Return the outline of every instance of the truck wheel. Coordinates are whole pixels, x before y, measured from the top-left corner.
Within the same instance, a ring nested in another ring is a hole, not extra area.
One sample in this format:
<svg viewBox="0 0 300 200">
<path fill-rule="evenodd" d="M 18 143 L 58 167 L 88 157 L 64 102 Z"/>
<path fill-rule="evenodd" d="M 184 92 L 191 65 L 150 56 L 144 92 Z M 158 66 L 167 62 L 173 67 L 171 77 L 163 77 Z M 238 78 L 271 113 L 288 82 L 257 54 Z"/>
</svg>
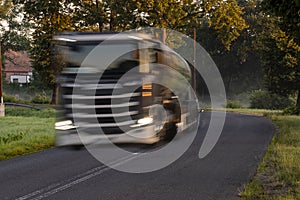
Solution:
<svg viewBox="0 0 300 200">
<path fill-rule="evenodd" d="M 168 141 L 170 141 L 176 136 L 177 132 L 177 127 L 175 122 L 167 122 L 164 126 L 163 130 L 161 130 L 165 133 L 161 134 L 164 136 L 162 136 L 162 140 L 170 142 Z"/>
<path fill-rule="evenodd" d="M 151 107 L 149 113 L 154 119 L 154 123 L 157 128 L 156 127 L 157 132 L 157 136 L 159 136 L 161 141 L 170 141 L 174 138 L 177 133 L 177 129 L 176 120 L 177 122 L 176 117 L 175 110 L 170 110 L 166 105 L 156 104 L 152 106 Z"/>
</svg>

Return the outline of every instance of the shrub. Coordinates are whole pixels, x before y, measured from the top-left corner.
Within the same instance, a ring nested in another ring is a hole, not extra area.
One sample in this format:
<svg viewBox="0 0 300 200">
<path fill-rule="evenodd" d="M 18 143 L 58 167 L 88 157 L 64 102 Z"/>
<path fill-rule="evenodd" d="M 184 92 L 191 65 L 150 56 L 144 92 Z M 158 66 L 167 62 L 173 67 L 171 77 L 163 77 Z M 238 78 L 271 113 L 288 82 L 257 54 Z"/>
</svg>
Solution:
<svg viewBox="0 0 300 200">
<path fill-rule="evenodd" d="M 234 109 L 241 108 L 243 107 L 239 101 L 227 100 L 226 108 L 230 108 Z"/>
<path fill-rule="evenodd" d="M 300 115 L 300 108 L 296 106 L 291 106 L 289 107 L 285 109 L 284 108 L 283 114 L 290 115 Z"/>
<path fill-rule="evenodd" d="M 47 95 L 44 91 L 40 94 L 36 94 L 32 100 L 31 99 L 31 103 L 40 104 L 47 104 L 51 103 L 51 99 L 47 97 Z"/>
<path fill-rule="evenodd" d="M 250 108 L 263 109 L 272 109 L 270 110 L 282 109 L 286 108 L 292 105 L 292 101 L 287 97 L 282 96 L 275 94 L 273 94 L 267 91 L 263 90 L 254 90 L 250 95 Z"/>
<path fill-rule="evenodd" d="M 19 99 L 12 95 L 6 95 L 4 92 L 3 94 L 3 98 L 4 102 L 17 103 L 20 101 Z"/>
</svg>

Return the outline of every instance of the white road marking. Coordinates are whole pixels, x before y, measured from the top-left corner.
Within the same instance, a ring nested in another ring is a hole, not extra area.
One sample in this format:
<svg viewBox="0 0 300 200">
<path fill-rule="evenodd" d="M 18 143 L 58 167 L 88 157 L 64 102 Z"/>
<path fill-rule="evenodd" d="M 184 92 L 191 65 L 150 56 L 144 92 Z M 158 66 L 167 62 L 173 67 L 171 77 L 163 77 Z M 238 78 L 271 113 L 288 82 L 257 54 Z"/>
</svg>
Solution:
<svg viewBox="0 0 300 200">
<path fill-rule="evenodd" d="M 30 199 L 35 200 L 39 200 L 50 196 L 67 189 L 75 185 L 88 180 L 107 171 L 111 170 L 112 169 L 108 166 L 118 166 L 131 160 L 138 157 L 142 153 L 146 152 L 144 149 L 144 151 L 133 153 L 133 154 L 120 159 L 112 162 L 107 166 L 105 165 L 97 167 L 94 168 L 76 176 L 65 181 L 63 181 L 53 184 L 25 195 L 18 198 L 15 200 L 26 200 L 30 198 Z M 31 198 L 34 197 L 36 198 Z"/>
</svg>

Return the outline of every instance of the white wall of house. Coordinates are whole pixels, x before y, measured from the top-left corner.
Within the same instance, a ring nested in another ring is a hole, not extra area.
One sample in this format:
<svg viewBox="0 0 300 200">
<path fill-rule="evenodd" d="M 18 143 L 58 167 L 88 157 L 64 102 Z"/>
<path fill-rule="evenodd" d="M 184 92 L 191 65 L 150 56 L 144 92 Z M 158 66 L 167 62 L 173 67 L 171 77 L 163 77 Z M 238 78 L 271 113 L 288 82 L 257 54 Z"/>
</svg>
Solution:
<svg viewBox="0 0 300 200">
<path fill-rule="evenodd" d="M 30 81 L 30 77 L 32 76 L 28 75 L 12 75 L 10 78 L 10 82 L 13 83 L 29 83 Z"/>
</svg>

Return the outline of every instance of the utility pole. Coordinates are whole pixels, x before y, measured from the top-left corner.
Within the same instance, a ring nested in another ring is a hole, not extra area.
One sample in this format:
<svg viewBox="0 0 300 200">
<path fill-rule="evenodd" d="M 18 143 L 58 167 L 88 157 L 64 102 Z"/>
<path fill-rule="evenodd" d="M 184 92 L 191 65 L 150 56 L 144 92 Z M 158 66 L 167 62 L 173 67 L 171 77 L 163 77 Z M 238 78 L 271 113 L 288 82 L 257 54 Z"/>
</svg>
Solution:
<svg viewBox="0 0 300 200">
<path fill-rule="evenodd" d="M 194 79 L 193 81 L 194 85 L 194 89 L 196 95 L 197 93 L 197 75 L 196 66 L 197 68 L 196 64 L 197 66 L 196 59 L 197 55 L 196 48 L 196 35 L 197 37 L 196 32 L 197 34 L 196 29 L 195 27 L 194 30 L 194 42 L 193 44 L 194 54 L 193 58 L 194 57 L 193 61 L 194 67 L 193 77 Z"/>
<path fill-rule="evenodd" d="M 0 117 L 4 117 L 5 115 L 5 107 L 3 99 L 2 80 L 2 54 L 1 45 L 1 41 L 0 43 Z"/>
<path fill-rule="evenodd" d="M 162 39 L 163 44 L 166 44 L 167 35 L 166 28 L 163 28 Z"/>
<path fill-rule="evenodd" d="M 162 31 L 161 29 L 155 30 L 155 36 L 154 34 L 155 38 L 156 39 L 160 41 L 164 44 L 166 44 L 167 33 L 166 28 L 162 28 Z"/>
</svg>

